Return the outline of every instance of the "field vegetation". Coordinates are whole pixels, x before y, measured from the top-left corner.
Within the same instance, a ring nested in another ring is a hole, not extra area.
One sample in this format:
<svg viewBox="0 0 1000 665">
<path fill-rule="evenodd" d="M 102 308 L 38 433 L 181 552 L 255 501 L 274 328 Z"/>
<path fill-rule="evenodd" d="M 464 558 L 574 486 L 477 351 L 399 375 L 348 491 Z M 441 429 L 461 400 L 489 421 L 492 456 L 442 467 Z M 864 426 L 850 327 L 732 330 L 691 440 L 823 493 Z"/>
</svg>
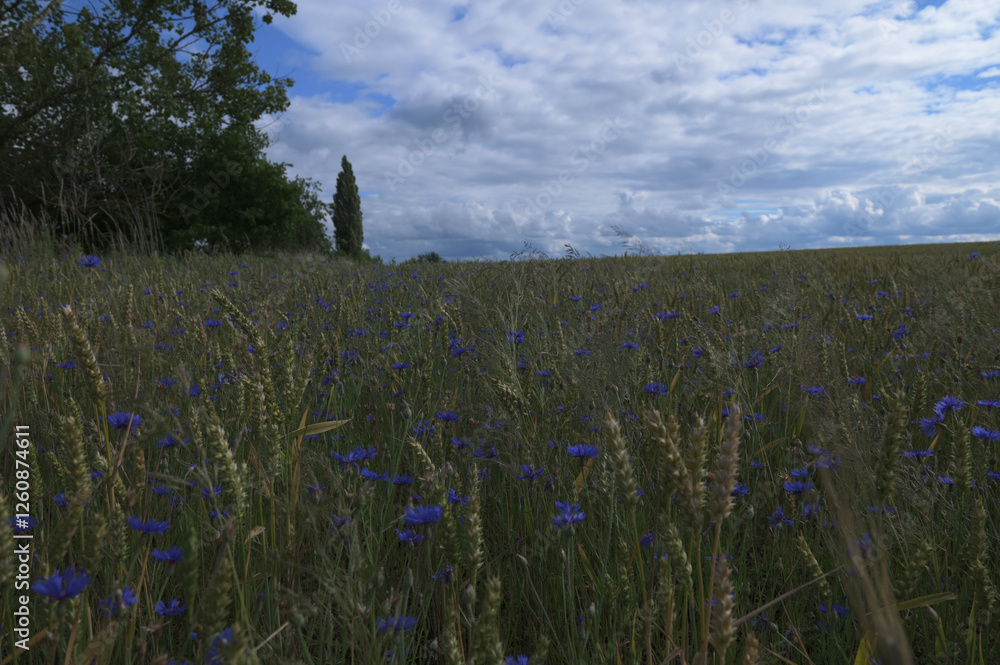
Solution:
<svg viewBox="0 0 1000 665">
<path fill-rule="evenodd" d="M 997 545 L 1000 522 L 1000 254 L 995 244 L 954 245 L 684 256 L 548 257 L 528 250 L 503 261 L 361 264 L 317 255 L 144 254 L 126 246 L 93 256 L 55 242 L 20 238 L 3 246 L 0 355 L 3 427 L 0 563 L 2 663 L 769 663 L 991 663 L 999 655 Z M 19 593 L 30 594 L 30 651 L 13 650 Z M 30 591 L 14 592 L 19 564 L 13 548 L 30 542 Z M 14 522 L 16 480 L 30 483 L 30 520 Z M 17 448 L 14 427 L 30 427 L 30 448 Z"/>
</svg>

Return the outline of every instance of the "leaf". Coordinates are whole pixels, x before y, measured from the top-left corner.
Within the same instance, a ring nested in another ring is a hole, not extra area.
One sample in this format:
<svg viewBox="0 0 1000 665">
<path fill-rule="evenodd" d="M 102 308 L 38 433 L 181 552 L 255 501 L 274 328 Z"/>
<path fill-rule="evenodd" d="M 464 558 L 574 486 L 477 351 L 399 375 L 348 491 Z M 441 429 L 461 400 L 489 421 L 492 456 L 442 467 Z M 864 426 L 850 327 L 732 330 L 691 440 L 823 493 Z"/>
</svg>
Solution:
<svg viewBox="0 0 1000 665">
<path fill-rule="evenodd" d="M 586 572 L 593 582 L 597 585 L 597 578 L 594 570 L 583 548 L 581 543 L 577 541 L 578 550 Z"/>
<path fill-rule="evenodd" d="M 265 531 L 265 526 L 256 526 L 251 532 L 246 539 L 245 543 L 249 543 L 253 539 Z"/>
<path fill-rule="evenodd" d="M 336 421 L 330 421 L 321 423 L 317 423 L 292 431 L 288 436 L 308 436 L 323 433 L 335 429 L 347 423 L 350 419 Z"/>
<path fill-rule="evenodd" d="M 865 633 L 862 637 L 856 656 L 854 660 L 854 665 L 869 665 L 870 659 L 874 654 L 869 637 L 869 633 Z"/>
<path fill-rule="evenodd" d="M 897 609 L 903 611 L 927 606 L 941 602 L 957 599 L 957 594 L 950 592 L 942 592 L 928 595 L 912 599 L 898 604 Z"/>
<path fill-rule="evenodd" d="M 595 458 L 588 458 L 584 468 L 576 479 L 575 483 L 578 491 L 582 491 L 584 485 L 587 477 L 589 477 L 591 471 L 595 461 Z"/>
</svg>

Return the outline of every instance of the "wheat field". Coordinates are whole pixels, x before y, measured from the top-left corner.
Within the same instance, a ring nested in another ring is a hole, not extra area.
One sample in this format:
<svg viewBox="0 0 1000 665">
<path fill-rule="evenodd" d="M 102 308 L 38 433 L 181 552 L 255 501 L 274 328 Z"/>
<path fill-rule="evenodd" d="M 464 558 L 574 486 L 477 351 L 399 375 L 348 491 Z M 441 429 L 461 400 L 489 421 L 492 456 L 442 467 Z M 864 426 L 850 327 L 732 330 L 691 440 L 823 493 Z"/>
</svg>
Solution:
<svg viewBox="0 0 1000 665">
<path fill-rule="evenodd" d="M 3 436 L 0 556 L 0 663 L 572 663 L 992 663 L 999 657 L 997 548 L 1000 519 L 1000 254 L 996 243 L 690 256 L 549 257 L 534 253 L 513 260 L 364 266 L 312 256 L 140 255 L 126 247 L 96 255 L 38 242 L 2 247 Z"/>
</svg>

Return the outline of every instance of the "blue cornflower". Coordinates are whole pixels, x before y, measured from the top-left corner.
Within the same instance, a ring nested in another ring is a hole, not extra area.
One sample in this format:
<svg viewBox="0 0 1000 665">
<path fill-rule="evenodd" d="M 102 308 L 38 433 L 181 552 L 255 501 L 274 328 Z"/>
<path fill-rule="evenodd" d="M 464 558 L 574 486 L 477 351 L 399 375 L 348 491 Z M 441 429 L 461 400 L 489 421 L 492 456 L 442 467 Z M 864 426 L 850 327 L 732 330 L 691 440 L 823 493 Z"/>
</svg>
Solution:
<svg viewBox="0 0 1000 665">
<path fill-rule="evenodd" d="M 1000 431 L 991 430 L 981 426 L 974 426 L 971 430 L 972 435 L 981 440 L 1000 441 Z"/>
<path fill-rule="evenodd" d="M 524 342 L 524 330 L 516 332 L 510 330 L 509 333 L 508 342 L 514 344 L 519 344 Z"/>
<path fill-rule="evenodd" d="M 909 450 L 903 452 L 903 456 L 914 459 L 921 459 L 935 456 L 934 455 L 934 449 L 927 449 L 925 450 Z"/>
<path fill-rule="evenodd" d="M 653 382 L 646 385 L 644 389 L 649 394 L 656 396 L 662 396 L 667 395 L 669 391 L 669 387 L 664 384 L 657 382 Z"/>
<path fill-rule="evenodd" d="M 144 420 L 141 416 L 127 412 L 119 411 L 107 416 L 107 422 L 113 427 L 120 430 L 126 429 L 130 424 L 133 429 L 138 428 Z"/>
<path fill-rule="evenodd" d="M 652 532 L 648 532 L 641 537 L 639 542 L 640 546 L 644 547 L 648 547 L 653 543 L 654 539 L 654 535 Z"/>
<path fill-rule="evenodd" d="M 527 464 L 523 464 L 521 467 L 522 475 L 515 477 L 518 479 L 525 479 L 532 481 L 541 475 L 545 468 L 546 467 L 541 467 L 537 470 L 533 471 L 531 465 Z"/>
<path fill-rule="evenodd" d="M 165 551 L 157 549 L 152 549 L 151 556 L 159 562 L 176 563 L 183 559 L 183 551 L 181 547 L 177 546 L 174 546 Z"/>
<path fill-rule="evenodd" d="M 208 328 L 215 328 L 220 327 L 223 325 L 221 321 L 213 318 L 210 318 L 204 321 L 203 325 Z"/>
<path fill-rule="evenodd" d="M 410 364 L 406 362 L 396 362 L 391 365 L 392 369 L 397 370 L 404 370 L 409 368 Z"/>
<path fill-rule="evenodd" d="M 818 395 L 823 393 L 824 391 L 823 387 L 819 386 L 813 387 L 807 387 L 803 386 L 803 390 L 807 393 L 813 395 Z"/>
<path fill-rule="evenodd" d="M 943 416 L 937 415 L 930 418 L 923 417 L 919 419 L 919 424 L 922 431 L 926 436 L 931 437 L 936 434 L 936 427 L 943 422 Z"/>
<path fill-rule="evenodd" d="M 423 535 L 409 529 L 405 529 L 401 531 L 396 528 L 395 532 L 399 540 L 404 543 L 413 544 L 422 540 L 423 539 Z"/>
<path fill-rule="evenodd" d="M 752 355 L 748 356 L 746 360 L 742 363 L 745 369 L 756 369 L 762 365 L 763 360 L 763 356 L 759 351 L 755 351 Z"/>
<path fill-rule="evenodd" d="M 451 411 L 443 412 L 439 411 L 435 413 L 435 417 L 444 422 L 457 422 L 460 418 L 459 414 L 455 412 Z"/>
<path fill-rule="evenodd" d="M 821 508 L 820 504 L 816 503 L 807 503 L 802 506 L 801 513 L 802 517 L 806 519 L 810 519 L 818 515 Z"/>
<path fill-rule="evenodd" d="M 449 488 L 449 491 L 447 496 L 447 500 L 449 504 L 460 504 L 466 506 L 470 496 L 468 495 L 464 497 L 459 496 L 453 488 Z"/>
<path fill-rule="evenodd" d="M 133 530 L 137 530 L 147 534 L 162 534 L 166 532 L 170 526 L 169 522 L 165 521 L 160 522 L 154 519 L 144 522 L 137 515 L 133 515 L 126 519 L 129 525 Z"/>
<path fill-rule="evenodd" d="M 982 399 L 977 401 L 977 405 L 992 408 L 1000 408 L 1000 399 Z"/>
<path fill-rule="evenodd" d="M 336 528 L 340 528 L 352 522 L 351 518 L 347 517 L 341 517 L 331 513 L 330 517 L 334 520 Z"/>
<path fill-rule="evenodd" d="M 950 476 L 939 476 L 939 480 L 944 484 L 952 487 L 956 485 Z"/>
<path fill-rule="evenodd" d="M 158 386 L 162 388 L 169 388 L 177 385 L 177 381 L 168 376 L 164 377 L 157 382 Z"/>
<path fill-rule="evenodd" d="M 407 508 L 404 514 L 403 519 L 404 524 L 411 525 L 421 525 L 437 523 L 440 519 L 442 515 L 442 507 L 438 505 L 422 506 L 418 505 Z"/>
<path fill-rule="evenodd" d="M 68 358 L 64 363 L 57 363 L 56 366 L 62 369 L 70 369 L 76 367 L 76 362 Z"/>
<path fill-rule="evenodd" d="M 576 445 L 567 446 L 567 451 L 571 456 L 581 458 L 596 458 L 598 455 L 598 449 L 596 445 L 581 444 Z"/>
<path fill-rule="evenodd" d="M 579 357 L 588 356 L 590 355 L 590 351 L 586 348 L 582 348 L 574 351 L 575 355 Z"/>
<path fill-rule="evenodd" d="M 382 474 L 377 473 L 369 470 L 367 466 L 360 470 L 360 475 L 366 479 L 373 481 L 383 480 L 388 481 L 389 479 L 389 471 Z"/>
<path fill-rule="evenodd" d="M 740 495 L 749 495 L 749 489 L 747 485 L 743 483 L 737 482 L 731 492 L 731 496 L 735 498 Z"/>
<path fill-rule="evenodd" d="M 557 530 L 564 526 L 568 526 L 581 521 L 586 517 L 585 513 L 577 512 L 582 508 L 582 504 L 573 504 L 556 501 L 555 504 L 560 513 L 552 518 L 552 524 Z"/>
<path fill-rule="evenodd" d="M 156 603 L 153 610 L 160 616 L 175 616 L 181 614 L 186 609 L 186 605 L 182 603 L 179 599 L 173 598 L 166 604 L 161 600 Z"/>
<path fill-rule="evenodd" d="M 139 603 L 135 590 L 127 586 L 118 594 L 113 594 L 107 598 L 99 601 L 99 605 L 102 611 L 110 617 L 115 616 L 119 611 L 130 609 Z"/>
<path fill-rule="evenodd" d="M 785 516 L 783 509 L 780 505 L 773 514 L 767 517 L 770 527 L 774 528 L 782 525 L 790 528 L 793 524 L 793 521 Z"/>
<path fill-rule="evenodd" d="M 383 634 L 389 630 L 397 631 L 401 630 L 406 631 L 410 630 L 415 627 L 418 621 L 416 617 L 405 617 L 401 616 L 397 618 L 387 617 L 379 619 L 378 626 L 378 631 Z"/>
<path fill-rule="evenodd" d="M 451 565 L 445 565 L 443 569 L 432 575 L 432 578 L 436 580 L 441 581 L 445 584 L 450 584 L 452 575 L 453 569 Z"/>
<path fill-rule="evenodd" d="M 959 398 L 951 396 L 946 396 L 934 406 L 934 410 L 937 415 L 943 418 L 947 414 L 953 411 L 959 411 L 964 406 L 965 402 Z"/>
<path fill-rule="evenodd" d="M 60 601 L 75 598 L 84 590 L 91 580 L 84 569 L 68 568 L 64 571 L 56 570 L 50 578 L 36 580 L 32 585 L 32 589 L 38 594 L 49 597 L 50 602 Z"/>
<path fill-rule="evenodd" d="M 414 480 L 414 476 L 406 474 L 399 474 L 394 476 L 392 481 L 394 485 L 399 486 L 412 484 Z"/>
<path fill-rule="evenodd" d="M 530 658 L 526 655 L 522 654 L 517 656 L 508 656 L 505 658 L 504 665 L 529 665 Z"/>
<path fill-rule="evenodd" d="M 792 478 L 800 480 L 808 478 L 809 474 L 808 466 L 805 467 L 792 469 L 790 471 L 790 475 Z"/>
<path fill-rule="evenodd" d="M 783 486 L 785 491 L 791 494 L 800 494 L 813 488 L 814 484 L 810 481 L 804 480 L 797 480 L 793 481 L 785 482 Z"/>
<path fill-rule="evenodd" d="M 620 348 L 630 350 L 636 350 L 640 347 L 635 342 L 629 341 L 621 343 Z"/>
<path fill-rule="evenodd" d="M 101 263 L 101 259 L 97 256 L 93 255 L 88 255 L 84 254 L 78 262 L 78 264 L 84 267 L 91 269 L 98 267 Z"/>
<path fill-rule="evenodd" d="M 866 382 L 866 378 L 864 377 L 859 377 L 855 378 L 851 378 L 847 380 L 850 385 L 855 385 L 862 384 Z"/>
</svg>

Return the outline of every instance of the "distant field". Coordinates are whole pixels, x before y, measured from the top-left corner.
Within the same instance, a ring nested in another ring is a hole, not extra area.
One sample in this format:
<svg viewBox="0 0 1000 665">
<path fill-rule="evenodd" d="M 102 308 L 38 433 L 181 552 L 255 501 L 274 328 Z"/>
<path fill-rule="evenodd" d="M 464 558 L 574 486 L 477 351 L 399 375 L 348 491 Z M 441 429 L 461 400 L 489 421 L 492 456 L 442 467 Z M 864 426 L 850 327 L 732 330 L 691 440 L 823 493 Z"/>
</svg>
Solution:
<svg viewBox="0 0 1000 665">
<path fill-rule="evenodd" d="M 1000 574 L 1000 249 L 997 242 L 704 256 L 576 258 L 363 267 L 306 256 L 139 257 L 126 251 L 95 256 L 4 247 L 0 357 L 4 424 L 0 518 L 13 526 L 0 537 L 0 664 L 11 662 L 15 640 L 31 647 L 17 663 L 681 663 L 707 650 L 706 663 L 992 663 L 1000 652 Z"/>
</svg>

